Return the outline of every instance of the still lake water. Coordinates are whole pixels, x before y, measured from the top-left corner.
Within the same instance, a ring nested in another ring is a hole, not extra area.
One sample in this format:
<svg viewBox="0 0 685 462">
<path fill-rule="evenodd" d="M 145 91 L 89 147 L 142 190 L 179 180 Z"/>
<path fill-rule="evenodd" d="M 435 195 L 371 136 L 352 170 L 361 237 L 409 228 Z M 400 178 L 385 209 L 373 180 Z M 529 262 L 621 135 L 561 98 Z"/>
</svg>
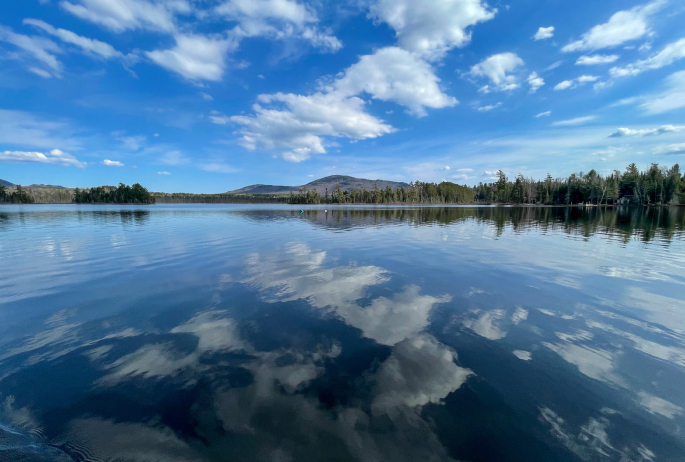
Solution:
<svg viewBox="0 0 685 462">
<path fill-rule="evenodd" d="M 310 207 L 303 214 L 289 206 L 35 206 L 0 206 L 0 459 L 15 461 L 497 461 L 685 461 L 685 209 L 469 207 L 429 208 Z"/>
</svg>

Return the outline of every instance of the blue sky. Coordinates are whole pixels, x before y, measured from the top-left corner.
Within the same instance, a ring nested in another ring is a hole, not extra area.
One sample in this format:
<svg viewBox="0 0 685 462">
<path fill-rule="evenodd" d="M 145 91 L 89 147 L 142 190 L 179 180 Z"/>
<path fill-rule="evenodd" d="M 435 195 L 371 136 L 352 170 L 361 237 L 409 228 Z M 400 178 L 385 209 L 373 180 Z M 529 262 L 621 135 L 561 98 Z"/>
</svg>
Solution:
<svg viewBox="0 0 685 462">
<path fill-rule="evenodd" d="M 254 183 L 298 185 L 329 174 L 401 180 L 452 181 L 467 185 L 489 180 L 495 170 L 541 178 L 549 173 L 557 177 L 592 168 L 605 173 L 634 161 L 639 165 L 684 163 L 685 150 L 685 3 L 673 0 L 655 2 L 558 0 L 490 4 L 476 0 L 93 0 L 21 0 L 0 4 L 0 178 L 21 184 L 46 183 L 77 187 L 139 182 L 154 191 L 221 192 Z"/>
</svg>

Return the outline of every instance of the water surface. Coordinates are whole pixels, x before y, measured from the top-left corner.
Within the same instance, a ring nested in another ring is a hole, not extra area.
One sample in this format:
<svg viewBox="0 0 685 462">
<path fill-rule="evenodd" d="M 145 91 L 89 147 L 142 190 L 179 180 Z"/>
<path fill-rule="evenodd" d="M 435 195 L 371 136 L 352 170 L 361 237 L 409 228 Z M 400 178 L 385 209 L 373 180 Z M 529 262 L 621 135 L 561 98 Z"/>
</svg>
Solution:
<svg viewBox="0 0 685 462">
<path fill-rule="evenodd" d="M 0 460 L 77 461 L 618 461 L 684 461 L 685 452 L 685 208 L 380 207 L 307 207 L 303 213 L 290 206 L 156 206 L 145 207 L 85 206 L 1 206 L 0 217 Z"/>
</svg>

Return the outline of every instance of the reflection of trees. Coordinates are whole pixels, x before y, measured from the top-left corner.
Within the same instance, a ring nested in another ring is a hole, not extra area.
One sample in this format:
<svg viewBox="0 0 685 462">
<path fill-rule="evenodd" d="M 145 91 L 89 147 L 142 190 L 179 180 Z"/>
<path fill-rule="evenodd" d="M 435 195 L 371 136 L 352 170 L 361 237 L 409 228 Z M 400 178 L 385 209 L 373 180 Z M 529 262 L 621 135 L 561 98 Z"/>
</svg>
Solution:
<svg viewBox="0 0 685 462">
<path fill-rule="evenodd" d="M 516 232 L 526 232 L 532 230 L 547 231 L 561 231 L 569 234 L 589 237 L 595 234 L 601 234 L 619 237 L 625 242 L 634 237 L 647 242 L 657 238 L 669 241 L 676 235 L 685 231 L 685 209 L 681 207 L 408 207 L 386 208 L 335 208 L 325 211 L 321 209 L 309 209 L 300 214 L 299 210 L 264 210 L 236 211 L 230 212 L 255 221 L 302 218 L 315 225 L 334 230 L 349 230 L 362 227 L 390 225 L 448 225 L 464 221 L 473 221 L 495 227 L 499 236 L 508 228 Z"/>
</svg>

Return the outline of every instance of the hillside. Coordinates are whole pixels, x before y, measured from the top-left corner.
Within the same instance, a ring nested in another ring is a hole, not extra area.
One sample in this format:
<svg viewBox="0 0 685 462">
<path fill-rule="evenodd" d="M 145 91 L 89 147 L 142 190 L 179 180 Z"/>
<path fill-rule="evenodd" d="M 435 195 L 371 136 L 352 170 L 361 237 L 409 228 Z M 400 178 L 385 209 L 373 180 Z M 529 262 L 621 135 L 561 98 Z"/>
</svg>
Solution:
<svg viewBox="0 0 685 462">
<path fill-rule="evenodd" d="M 288 194 L 291 192 L 296 193 L 302 188 L 306 188 L 310 190 L 315 190 L 320 194 L 325 194 L 326 188 L 330 194 L 336 187 L 339 183 L 341 190 L 350 192 L 353 189 L 359 190 L 363 189 L 368 190 L 373 190 L 375 184 L 380 189 L 384 189 L 389 185 L 391 189 L 404 188 L 410 186 L 406 183 L 383 180 L 373 180 L 363 179 L 342 175 L 331 175 L 300 186 L 282 186 L 258 184 L 248 186 L 227 192 L 227 194 Z"/>
<path fill-rule="evenodd" d="M 11 188 L 15 186 L 14 184 L 4 180 L 0 179 L 0 185 L 4 186 L 8 188 Z"/>
</svg>

